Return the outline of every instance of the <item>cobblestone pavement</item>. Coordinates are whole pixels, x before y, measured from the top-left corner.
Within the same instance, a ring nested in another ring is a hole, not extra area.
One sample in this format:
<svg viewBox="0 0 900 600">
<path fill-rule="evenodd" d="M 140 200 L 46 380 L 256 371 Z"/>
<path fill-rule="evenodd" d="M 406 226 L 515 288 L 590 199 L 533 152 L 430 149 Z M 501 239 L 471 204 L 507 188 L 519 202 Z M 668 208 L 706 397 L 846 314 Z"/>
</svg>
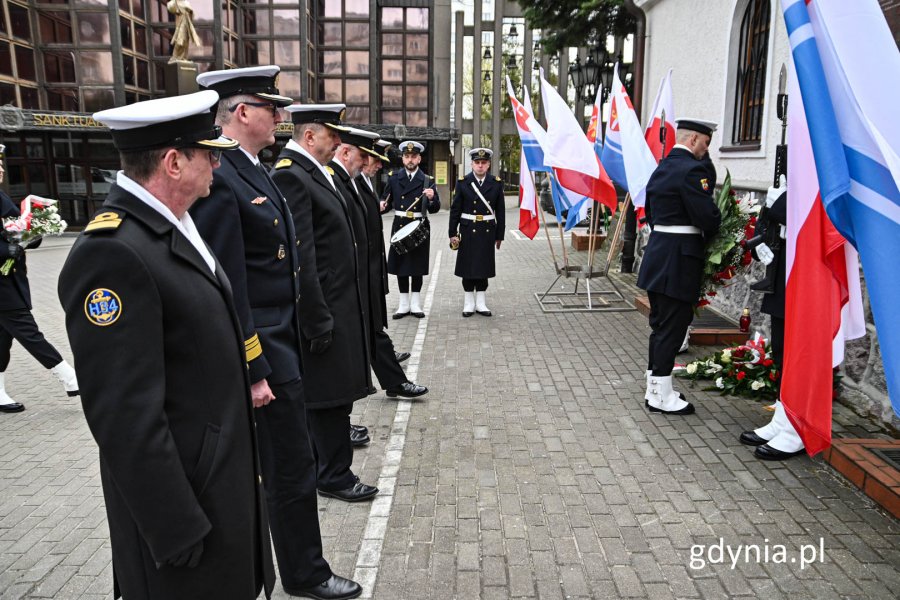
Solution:
<svg viewBox="0 0 900 600">
<path fill-rule="evenodd" d="M 415 351 L 407 369 L 432 392 L 422 401 L 400 403 L 378 394 L 356 404 L 353 421 L 369 426 L 374 442 L 355 454 L 355 467 L 364 482 L 380 482 L 383 494 L 373 503 L 350 505 L 333 500 L 319 501 L 326 554 L 337 573 L 367 581 L 366 596 L 380 599 L 567 598 L 895 598 L 900 585 L 900 525 L 818 458 L 770 464 L 758 461 L 737 440 L 738 433 L 769 419 L 760 403 L 688 389 L 699 409 L 695 416 L 675 419 L 646 413 L 642 397 L 647 321 L 636 312 L 543 315 L 533 295 L 554 279 L 547 242 L 507 236 L 487 298 L 494 317 L 461 319 L 462 289 L 453 271 L 455 257 L 443 240 L 446 212 L 433 218 L 432 260 L 440 265 L 424 283 L 431 296 L 427 320 L 392 321 L 389 331 L 399 349 Z M 16 344 L 7 379 L 8 392 L 28 407 L 24 413 L 0 415 L 0 598 L 111 599 L 110 551 L 95 448 L 77 401 L 66 397 L 60 384 Z M 36 319 L 49 340 L 71 359 L 55 289 L 58 273 L 73 239 L 53 239 L 28 254 Z M 867 435 L 872 426 L 837 407 L 836 434 Z M 507 220 L 514 228 L 518 214 L 510 210 Z M 396 308 L 396 288 L 388 307 Z"/>
</svg>

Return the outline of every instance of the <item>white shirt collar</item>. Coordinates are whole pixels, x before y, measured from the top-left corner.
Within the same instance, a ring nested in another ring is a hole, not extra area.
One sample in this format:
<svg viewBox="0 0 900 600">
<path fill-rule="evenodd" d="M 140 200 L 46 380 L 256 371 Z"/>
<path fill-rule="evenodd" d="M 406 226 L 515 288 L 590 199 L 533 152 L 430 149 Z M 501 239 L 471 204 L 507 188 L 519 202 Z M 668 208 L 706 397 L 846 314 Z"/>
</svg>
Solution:
<svg viewBox="0 0 900 600">
<path fill-rule="evenodd" d="M 406 174 L 409 179 L 411 179 L 417 174 L 419 169 L 417 167 L 416 170 L 411 172 L 407 171 L 409 170 L 404 169 Z"/>
<path fill-rule="evenodd" d="M 142 186 L 125 175 L 123 171 L 118 171 L 116 182 L 118 186 L 135 196 L 164 217 L 168 221 L 173 224 L 180 233 L 185 236 L 198 252 L 212 272 L 215 273 L 215 261 L 213 257 L 199 233 L 189 213 L 185 211 L 184 215 L 179 220 L 169 208 Z"/>
<path fill-rule="evenodd" d="M 368 176 L 362 175 L 362 179 L 366 184 L 369 189 L 374 193 L 374 188 L 373 184 L 371 180 Z"/>
<path fill-rule="evenodd" d="M 256 167 L 257 166 L 261 163 L 258 157 L 254 155 L 251 155 L 248 151 L 243 148 L 243 146 L 238 147 Z"/>
<path fill-rule="evenodd" d="M 353 188 L 357 195 L 359 195 L 359 191 L 354 178 L 350 174 L 346 167 L 339 159 L 335 158 L 334 163 L 338 165 L 347 175 Z"/>
<path fill-rule="evenodd" d="M 675 144 L 673 147 L 673 151 L 676 147 L 677 148 L 683 149 L 693 154 L 692 150 L 686 146 L 682 144 Z"/>
</svg>

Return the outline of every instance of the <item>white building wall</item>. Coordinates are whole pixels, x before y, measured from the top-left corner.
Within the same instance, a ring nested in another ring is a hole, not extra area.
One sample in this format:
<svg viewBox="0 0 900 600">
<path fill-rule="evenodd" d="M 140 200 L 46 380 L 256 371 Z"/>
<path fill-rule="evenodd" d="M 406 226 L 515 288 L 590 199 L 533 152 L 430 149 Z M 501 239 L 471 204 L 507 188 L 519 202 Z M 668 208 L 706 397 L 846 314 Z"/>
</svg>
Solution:
<svg viewBox="0 0 900 600">
<path fill-rule="evenodd" d="M 669 68 L 673 69 L 672 82 L 676 116 L 709 119 L 720 124 L 709 150 L 718 171 L 720 184 L 727 167 L 737 188 L 764 190 L 773 184 L 775 146 L 781 142 L 781 123 L 777 118 L 775 105 L 778 88 L 778 75 L 782 64 L 788 65 L 790 49 L 778 0 L 771 0 L 771 22 L 768 64 L 769 73 L 761 145 L 759 150 L 723 152 L 721 148 L 730 144 L 730 127 L 733 111 L 734 64 L 740 21 L 749 0 L 636 0 L 635 4 L 645 12 L 647 25 L 643 115 L 645 124 L 660 82 Z"/>
</svg>

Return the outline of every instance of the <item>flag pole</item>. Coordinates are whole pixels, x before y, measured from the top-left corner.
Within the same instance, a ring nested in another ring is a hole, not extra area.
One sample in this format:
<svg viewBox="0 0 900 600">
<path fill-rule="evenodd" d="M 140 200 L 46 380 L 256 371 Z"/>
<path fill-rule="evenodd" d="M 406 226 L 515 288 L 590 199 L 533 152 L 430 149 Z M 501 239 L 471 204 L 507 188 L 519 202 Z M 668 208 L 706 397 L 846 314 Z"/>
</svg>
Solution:
<svg viewBox="0 0 900 600">
<path fill-rule="evenodd" d="M 541 227 L 545 232 L 545 234 L 557 274 L 559 274 L 559 267 L 554 248 L 553 248 L 548 228 L 547 228 L 543 209 L 540 205 L 540 201 L 539 200 L 536 207 L 541 223 Z M 533 177 L 533 173 L 529 175 Z"/>
</svg>

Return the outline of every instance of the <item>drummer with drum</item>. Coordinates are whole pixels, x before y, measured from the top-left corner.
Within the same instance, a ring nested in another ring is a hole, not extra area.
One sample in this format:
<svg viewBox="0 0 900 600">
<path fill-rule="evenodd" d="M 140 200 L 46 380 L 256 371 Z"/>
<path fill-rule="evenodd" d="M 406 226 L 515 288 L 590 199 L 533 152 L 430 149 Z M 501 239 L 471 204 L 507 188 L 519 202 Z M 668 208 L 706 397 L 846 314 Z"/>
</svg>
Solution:
<svg viewBox="0 0 900 600">
<path fill-rule="evenodd" d="M 486 304 L 485 296 L 489 278 L 495 277 L 495 251 L 499 249 L 505 233 L 505 206 L 502 180 L 498 177 L 492 177 L 489 172 L 491 163 L 492 151 L 484 147 L 471 150 L 472 171 L 458 181 L 450 210 L 449 231 L 450 247 L 458 250 L 455 274 L 462 279 L 464 298 L 463 317 L 471 317 L 474 312 L 488 317 L 492 314 Z"/>
<path fill-rule="evenodd" d="M 388 273 L 397 276 L 400 299 L 398 309 L 392 318 L 400 319 L 410 314 L 418 318 L 424 318 L 420 295 L 423 278 L 429 271 L 429 255 L 430 225 L 427 214 L 440 211 L 440 199 L 434 184 L 434 178 L 421 171 L 419 167 L 424 146 L 417 141 L 403 141 L 400 145 L 404 169 L 389 173 L 386 196 L 387 206 L 394 209 L 395 215 L 392 227 L 391 247 L 388 258 Z"/>
</svg>

